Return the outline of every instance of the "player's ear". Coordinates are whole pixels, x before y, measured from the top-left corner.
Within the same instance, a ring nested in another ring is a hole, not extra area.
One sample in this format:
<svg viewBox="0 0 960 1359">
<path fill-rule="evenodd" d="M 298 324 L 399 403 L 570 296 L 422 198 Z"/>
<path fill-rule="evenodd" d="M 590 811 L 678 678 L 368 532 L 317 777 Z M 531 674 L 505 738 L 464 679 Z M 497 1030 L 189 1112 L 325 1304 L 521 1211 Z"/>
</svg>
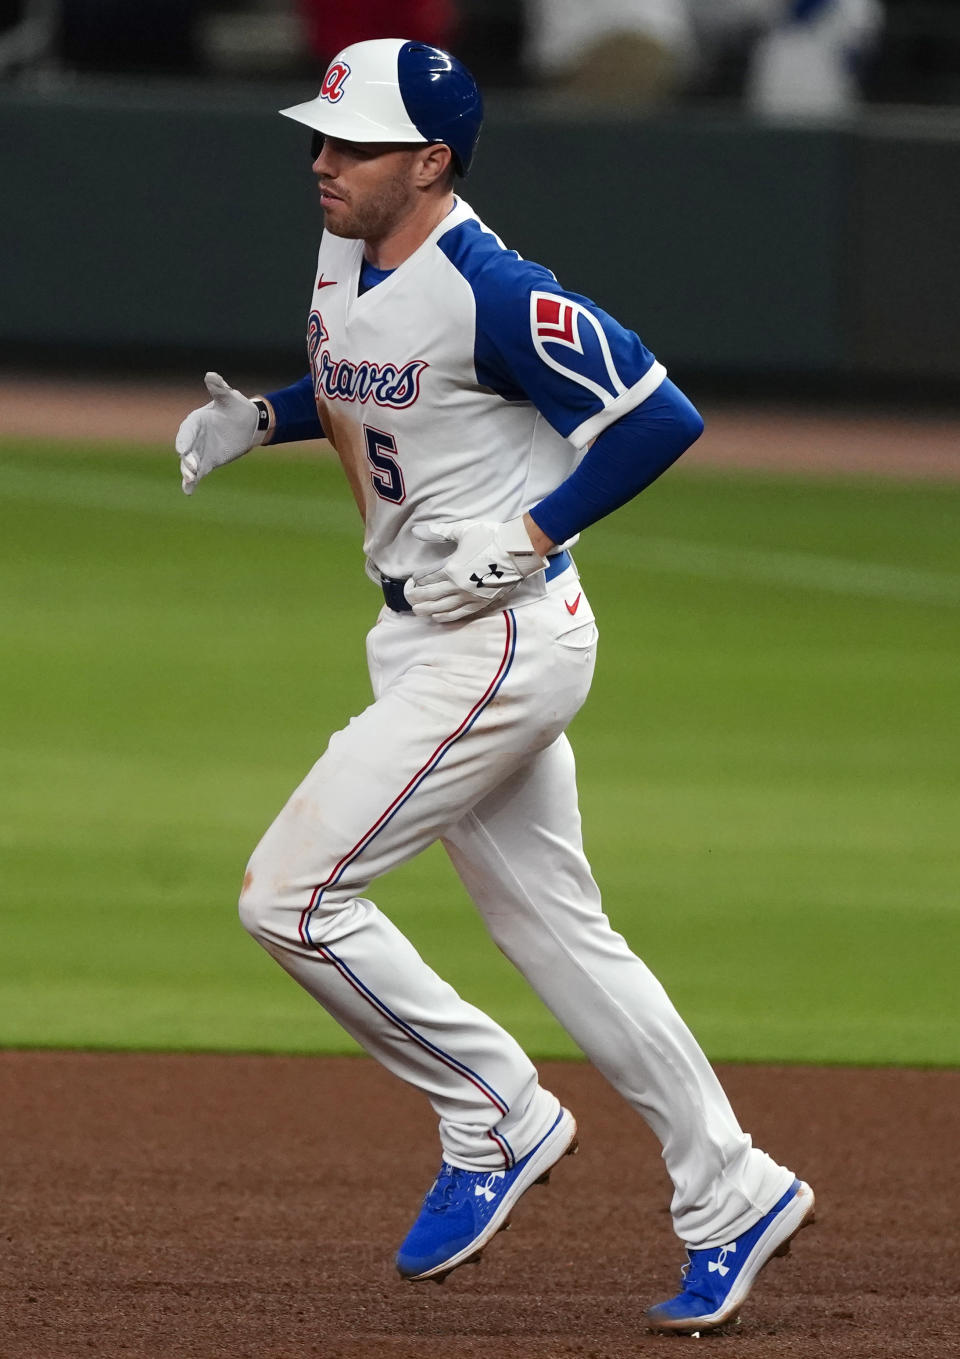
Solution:
<svg viewBox="0 0 960 1359">
<path fill-rule="evenodd" d="M 453 178 L 452 153 L 449 147 L 442 143 L 427 145 L 420 154 L 417 165 L 417 181 L 420 186 L 425 188 L 437 183 L 447 187 L 452 184 Z"/>
</svg>

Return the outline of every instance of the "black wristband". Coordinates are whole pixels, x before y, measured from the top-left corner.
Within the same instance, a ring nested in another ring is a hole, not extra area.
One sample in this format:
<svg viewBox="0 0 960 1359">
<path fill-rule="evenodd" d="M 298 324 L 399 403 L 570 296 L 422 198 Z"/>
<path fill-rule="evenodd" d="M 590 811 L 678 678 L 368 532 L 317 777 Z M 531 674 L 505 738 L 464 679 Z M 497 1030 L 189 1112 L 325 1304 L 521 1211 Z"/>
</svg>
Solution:
<svg viewBox="0 0 960 1359">
<path fill-rule="evenodd" d="M 265 401 L 261 399 L 254 399 L 253 403 L 257 409 L 258 417 L 257 432 L 263 432 L 269 430 L 270 420 L 270 411 Z"/>
</svg>

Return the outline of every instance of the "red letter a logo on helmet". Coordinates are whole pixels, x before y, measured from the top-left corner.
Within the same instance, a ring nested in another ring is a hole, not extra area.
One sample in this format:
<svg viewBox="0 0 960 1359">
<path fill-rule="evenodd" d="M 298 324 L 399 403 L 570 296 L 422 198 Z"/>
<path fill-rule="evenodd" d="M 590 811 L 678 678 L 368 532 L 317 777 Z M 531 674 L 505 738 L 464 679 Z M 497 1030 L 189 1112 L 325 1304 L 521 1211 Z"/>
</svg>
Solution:
<svg viewBox="0 0 960 1359">
<path fill-rule="evenodd" d="M 332 103 L 338 102 L 343 97 L 343 85 L 350 73 L 350 67 L 341 62 L 335 62 L 327 69 L 320 91 L 320 98 Z"/>
</svg>

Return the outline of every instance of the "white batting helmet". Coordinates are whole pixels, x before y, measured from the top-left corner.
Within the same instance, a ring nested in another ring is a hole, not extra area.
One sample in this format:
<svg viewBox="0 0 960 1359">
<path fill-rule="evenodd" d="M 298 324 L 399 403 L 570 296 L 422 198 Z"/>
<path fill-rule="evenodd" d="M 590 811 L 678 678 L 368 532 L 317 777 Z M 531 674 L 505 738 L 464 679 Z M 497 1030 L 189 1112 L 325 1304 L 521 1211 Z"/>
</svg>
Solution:
<svg viewBox="0 0 960 1359">
<path fill-rule="evenodd" d="M 436 47 L 403 39 L 377 39 L 353 44 L 338 54 L 327 69 L 319 94 L 313 100 L 279 111 L 284 115 L 322 134 L 353 142 L 442 143 L 450 146 L 456 168 L 462 175 L 468 171 L 482 123 L 483 109 L 481 96 L 473 76 L 456 58 Z"/>
</svg>

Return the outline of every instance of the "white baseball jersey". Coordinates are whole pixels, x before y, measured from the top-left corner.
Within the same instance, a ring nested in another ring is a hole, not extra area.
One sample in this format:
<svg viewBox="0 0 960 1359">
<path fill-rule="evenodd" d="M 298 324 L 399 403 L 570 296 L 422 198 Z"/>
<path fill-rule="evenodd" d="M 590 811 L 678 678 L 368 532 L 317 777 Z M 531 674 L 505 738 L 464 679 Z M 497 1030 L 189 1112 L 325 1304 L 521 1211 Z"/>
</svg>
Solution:
<svg viewBox="0 0 960 1359">
<path fill-rule="evenodd" d="M 469 518 L 506 522 L 529 509 L 567 477 L 592 439 L 655 391 L 666 372 L 634 335 L 585 298 L 564 291 L 549 270 L 520 258 L 484 226 L 468 205 L 460 200 L 420 248 L 376 287 L 357 295 L 364 242 L 323 234 L 308 329 L 308 350 L 319 417 L 365 510 L 365 551 L 372 576 L 404 577 L 434 569 L 445 554 L 443 547 L 413 537 L 413 526 Z"/>
</svg>

